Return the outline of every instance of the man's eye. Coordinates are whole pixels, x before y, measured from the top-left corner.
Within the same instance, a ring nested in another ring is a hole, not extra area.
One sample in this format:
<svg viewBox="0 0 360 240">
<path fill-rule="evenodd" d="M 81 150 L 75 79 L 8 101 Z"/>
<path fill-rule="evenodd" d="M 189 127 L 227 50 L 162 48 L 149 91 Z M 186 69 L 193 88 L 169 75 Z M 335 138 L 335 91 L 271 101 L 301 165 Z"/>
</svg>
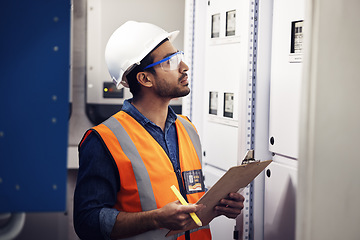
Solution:
<svg viewBox="0 0 360 240">
<path fill-rule="evenodd" d="M 174 58 L 169 59 L 169 63 L 171 64 L 175 64 L 177 62 L 177 58 L 176 57 L 172 57 Z"/>
</svg>

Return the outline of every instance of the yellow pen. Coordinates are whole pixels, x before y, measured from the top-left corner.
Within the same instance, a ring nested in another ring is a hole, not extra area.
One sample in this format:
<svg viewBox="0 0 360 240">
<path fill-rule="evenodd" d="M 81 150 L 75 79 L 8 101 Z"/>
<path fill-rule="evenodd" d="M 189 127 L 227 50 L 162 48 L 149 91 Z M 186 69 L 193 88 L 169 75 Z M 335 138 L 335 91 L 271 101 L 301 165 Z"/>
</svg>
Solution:
<svg viewBox="0 0 360 240">
<path fill-rule="evenodd" d="M 180 193 L 178 189 L 173 185 L 172 184 L 171 188 L 174 193 L 178 199 L 181 203 L 183 205 L 188 205 L 188 204 L 181 194 Z M 190 215 L 195 222 L 198 226 L 202 226 L 202 222 L 201 221 L 195 213 L 190 213 Z"/>
</svg>

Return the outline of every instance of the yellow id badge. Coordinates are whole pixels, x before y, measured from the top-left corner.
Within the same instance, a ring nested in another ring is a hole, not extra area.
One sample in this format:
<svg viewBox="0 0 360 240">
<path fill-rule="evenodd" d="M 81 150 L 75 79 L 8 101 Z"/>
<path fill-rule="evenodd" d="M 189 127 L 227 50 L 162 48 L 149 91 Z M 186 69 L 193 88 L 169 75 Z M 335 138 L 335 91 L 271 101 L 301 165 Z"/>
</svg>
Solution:
<svg viewBox="0 0 360 240">
<path fill-rule="evenodd" d="M 202 170 L 200 169 L 196 170 L 187 171 L 183 172 L 183 175 L 184 183 L 187 194 L 190 194 L 198 192 L 205 192 L 204 182 L 203 179 Z"/>
</svg>

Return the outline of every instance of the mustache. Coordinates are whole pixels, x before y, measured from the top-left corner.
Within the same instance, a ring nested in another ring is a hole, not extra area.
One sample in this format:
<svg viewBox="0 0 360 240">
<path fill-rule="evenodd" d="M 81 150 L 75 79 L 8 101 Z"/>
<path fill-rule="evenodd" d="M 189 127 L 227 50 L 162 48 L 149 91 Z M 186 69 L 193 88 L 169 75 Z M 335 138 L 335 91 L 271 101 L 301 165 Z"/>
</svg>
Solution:
<svg viewBox="0 0 360 240">
<path fill-rule="evenodd" d="M 181 82 L 184 78 L 188 76 L 188 74 L 187 73 L 183 73 L 181 77 L 179 78 L 179 82 Z"/>
</svg>

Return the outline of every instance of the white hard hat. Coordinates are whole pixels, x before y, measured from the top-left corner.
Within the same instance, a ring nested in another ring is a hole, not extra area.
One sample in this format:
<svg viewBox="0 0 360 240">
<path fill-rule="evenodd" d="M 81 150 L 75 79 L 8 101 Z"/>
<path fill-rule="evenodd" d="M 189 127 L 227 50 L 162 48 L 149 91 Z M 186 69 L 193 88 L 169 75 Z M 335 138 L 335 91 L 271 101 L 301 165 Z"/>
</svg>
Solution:
<svg viewBox="0 0 360 240">
<path fill-rule="evenodd" d="M 176 37 L 180 31 L 176 31 L 169 33 L 157 26 L 149 23 L 129 21 L 119 27 L 110 37 L 106 46 L 105 53 L 105 60 L 110 74 L 117 88 L 121 88 L 120 82 L 124 87 L 129 87 L 126 76 L 136 65 L 135 64 L 139 65 L 141 60 L 157 46 L 162 41 L 167 38 L 172 42 Z"/>
</svg>

